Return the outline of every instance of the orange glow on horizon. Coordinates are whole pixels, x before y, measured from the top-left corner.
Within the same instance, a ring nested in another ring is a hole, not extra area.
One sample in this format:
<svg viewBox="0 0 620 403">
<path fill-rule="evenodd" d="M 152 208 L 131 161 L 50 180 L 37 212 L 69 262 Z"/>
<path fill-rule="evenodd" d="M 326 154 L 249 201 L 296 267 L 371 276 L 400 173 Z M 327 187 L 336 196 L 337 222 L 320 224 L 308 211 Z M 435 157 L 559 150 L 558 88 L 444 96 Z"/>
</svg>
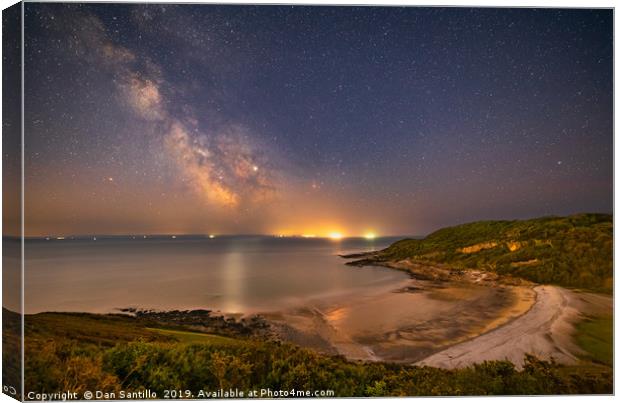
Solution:
<svg viewBox="0 0 620 403">
<path fill-rule="evenodd" d="M 289 229 L 283 229 L 278 231 L 274 231 L 272 234 L 277 237 L 287 237 L 312 238 L 321 238 L 335 240 L 341 240 L 348 237 L 354 237 L 363 238 L 367 240 L 374 240 L 379 237 L 378 233 L 376 231 L 367 229 L 368 230 L 350 232 L 343 230 L 341 226 L 328 226 L 326 225 L 323 230 L 316 227 L 308 227 L 302 231 Z"/>
</svg>

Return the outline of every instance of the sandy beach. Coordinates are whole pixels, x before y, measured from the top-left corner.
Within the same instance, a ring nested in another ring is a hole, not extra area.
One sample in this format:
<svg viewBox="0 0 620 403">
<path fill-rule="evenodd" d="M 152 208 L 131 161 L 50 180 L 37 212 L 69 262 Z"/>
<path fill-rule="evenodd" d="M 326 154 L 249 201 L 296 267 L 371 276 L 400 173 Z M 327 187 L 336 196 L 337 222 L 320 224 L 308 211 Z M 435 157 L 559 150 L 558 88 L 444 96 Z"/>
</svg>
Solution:
<svg viewBox="0 0 620 403">
<path fill-rule="evenodd" d="M 572 336 L 575 323 L 586 315 L 593 315 L 611 312 L 612 297 L 596 294 L 581 293 L 554 286 L 537 286 L 530 284 L 513 284 L 510 279 L 504 280 L 475 271 L 460 272 L 457 279 L 450 279 L 440 267 L 438 277 L 430 280 L 411 279 L 406 281 L 397 289 L 387 289 L 369 294 L 348 295 L 329 300 L 314 301 L 305 307 L 282 312 L 262 314 L 271 322 L 282 339 L 330 354 L 339 354 L 353 360 L 397 362 L 448 368 L 457 368 L 488 360 L 510 360 L 520 369 L 526 354 L 532 354 L 542 359 L 552 358 L 561 363 L 574 364 L 582 351 L 573 343 Z M 412 265 L 407 262 L 398 262 L 394 268 L 411 270 Z"/>
<path fill-rule="evenodd" d="M 456 368 L 463 367 L 486 360 L 508 360 L 514 363 L 519 369 L 522 365 L 525 354 L 531 354 L 543 359 L 553 359 L 557 362 L 565 364 L 575 364 L 583 351 L 571 340 L 575 323 L 585 315 L 610 314 L 613 302 L 611 297 L 595 294 L 579 293 L 555 286 L 538 286 L 533 289 L 536 293 L 536 301 L 526 313 L 507 324 L 466 342 L 453 346 L 426 358 L 417 364 L 448 368 Z"/>
</svg>

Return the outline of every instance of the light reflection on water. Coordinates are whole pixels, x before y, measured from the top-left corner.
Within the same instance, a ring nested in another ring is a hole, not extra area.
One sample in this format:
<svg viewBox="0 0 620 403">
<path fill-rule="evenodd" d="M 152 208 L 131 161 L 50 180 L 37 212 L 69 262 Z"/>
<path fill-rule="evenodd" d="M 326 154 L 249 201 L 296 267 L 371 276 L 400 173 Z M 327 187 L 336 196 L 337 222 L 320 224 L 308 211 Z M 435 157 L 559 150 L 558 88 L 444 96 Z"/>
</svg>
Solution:
<svg viewBox="0 0 620 403">
<path fill-rule="evenodd" d="M 400 272 L 384 268 L 358 268 L 346 266 L 337 254 L 384 248 L 396 238 L 358 239 L 346 239 L 338 242 L 322 239 L 311 239 L 260 237 L 220 237 L 213 239 L 202 237 L 187 237 L 148 239 L 108 239 L 98 236 L 96 242 L 92 238 L 60 241 L 30 240 L 26 242 L 25 287 L 26 312 L 57 311 L 74 311 L 107 312 L 116 308 L 131 307 L 159 309 L 180 309 L 201 308 L 244 313 L 284 309 L 299 305 L 311 299 L 323 298 L 375 287 L 382 287 L 400 283 L 406 276 Z"/>
</svg>

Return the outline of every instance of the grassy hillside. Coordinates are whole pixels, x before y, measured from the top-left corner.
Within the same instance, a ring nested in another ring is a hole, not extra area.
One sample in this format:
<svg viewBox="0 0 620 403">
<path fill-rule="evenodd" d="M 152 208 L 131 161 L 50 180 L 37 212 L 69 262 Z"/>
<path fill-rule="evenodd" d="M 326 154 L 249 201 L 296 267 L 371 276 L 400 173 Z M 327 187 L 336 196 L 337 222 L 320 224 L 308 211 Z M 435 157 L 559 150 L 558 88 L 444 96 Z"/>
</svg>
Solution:
<svg viewBox="0 0 620 403">
<path fill-rule="evenodd" d="M 231 337 L 198 333 L 190 329 L 159 327 L 157 323 L 113 315 L 65 314 L 46 313 L 26 316 L 26 391 L 51 392 L 68 390 L 82 395 L 85 390 L 120 391 L 137 391 L 146 388 L 162 396 L 165 389 L 190 390 L 195 398 L 200 390 L 212 391 L 231 388 L 248 391 L 265 389 L 291 391 L 333 390 L 335 396 L 383 396 L 527 394 L 612 393 L 612 370 L 610 366 L 589 363 L 576 367 L 566 367 L 529 358 L 523 370 L 518 372 L 510 362 L 488 362 L 463 369 L 452 370 L 391 364 L 350 362 L 341 357 L 326 356 L 290 344 L 239 336 Z M 5 317 L 17 320 L 16 315 L 4 310 Z"/>
<path fill-rule="evenodd" d="M 577 344 L 588 354 L 588 358 L 595 362 L 610 366 L 613 366 L 613 318 L 610 316 L 590 318 L 577 324 L 576 335 Z"/>
<path fill-rule="evenodd" d="M 581 214 L 565 217 L 549 217 L 527 220 L 503 221 L 482 221 L 441 229 L 420 240 L 408 239 L 397 242 L 376 255 L 375 259 L 387 260 L 408 258 L 419 262 L 444 263 L 456 269 L 468 268 L 495 271 L 501 274 L 508 274 L 539 283 L 545 283 L 610 292 L 613 284 L 613 220 L 611 215 L 597 214 Z"/>
</svg>

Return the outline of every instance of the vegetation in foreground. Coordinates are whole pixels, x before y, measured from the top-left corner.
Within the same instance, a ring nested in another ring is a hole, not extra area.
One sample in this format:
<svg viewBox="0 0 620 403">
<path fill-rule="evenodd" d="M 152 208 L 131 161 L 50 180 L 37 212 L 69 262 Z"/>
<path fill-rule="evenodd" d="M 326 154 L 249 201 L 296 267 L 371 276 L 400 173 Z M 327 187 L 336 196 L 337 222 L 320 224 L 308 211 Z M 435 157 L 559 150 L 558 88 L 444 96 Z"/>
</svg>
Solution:
<svg viewBox="0 0 620 403">
<path fill-rule="evenodd" d="M 256 339 L 204 334 L 177 326 L 172 328 L 156 323 L 118 315 L 44 313 L 26 316 L 26 391 L 51 392 L 66 390 L 81 393 L 87 390 L 134 391 L 149 389 L 161 397 L 164 389 L 199 390 L 212 391 L 222 389 L 258 390 L 268 388 L 275 390 L 333 390 L 336 396 L 418 396 L 447 395 L 612 393 L 612 370 L 609 366 L 590 363 L 579 367 L 567 367 L 529 357 L 523 371 L 517 371 L 513 364 L 504 361 L 488 362 L 463 369 L 453 370 L 380 363 L 354 363 L 339 357 L 325 356 L 290 344 Z M 5 310 L 4 315 L 12 314 Z"/>
<path fill-rule="evenodd" d="M 546 217 L 528 220 L 500 221 L 482 221 L 441 229 L 422 239 L 407 239 L 399 241 L 366 259 L 367 263 L 395 260 L 410 259 L 419 263 L 445 264 L 454 269 L 480 269 L 521 278 L 538 283 L 585 289 L 610 293 L 613 285 L 613 216 L 604 214 L 581 214 L 565 217 Z"/>
</svg>

